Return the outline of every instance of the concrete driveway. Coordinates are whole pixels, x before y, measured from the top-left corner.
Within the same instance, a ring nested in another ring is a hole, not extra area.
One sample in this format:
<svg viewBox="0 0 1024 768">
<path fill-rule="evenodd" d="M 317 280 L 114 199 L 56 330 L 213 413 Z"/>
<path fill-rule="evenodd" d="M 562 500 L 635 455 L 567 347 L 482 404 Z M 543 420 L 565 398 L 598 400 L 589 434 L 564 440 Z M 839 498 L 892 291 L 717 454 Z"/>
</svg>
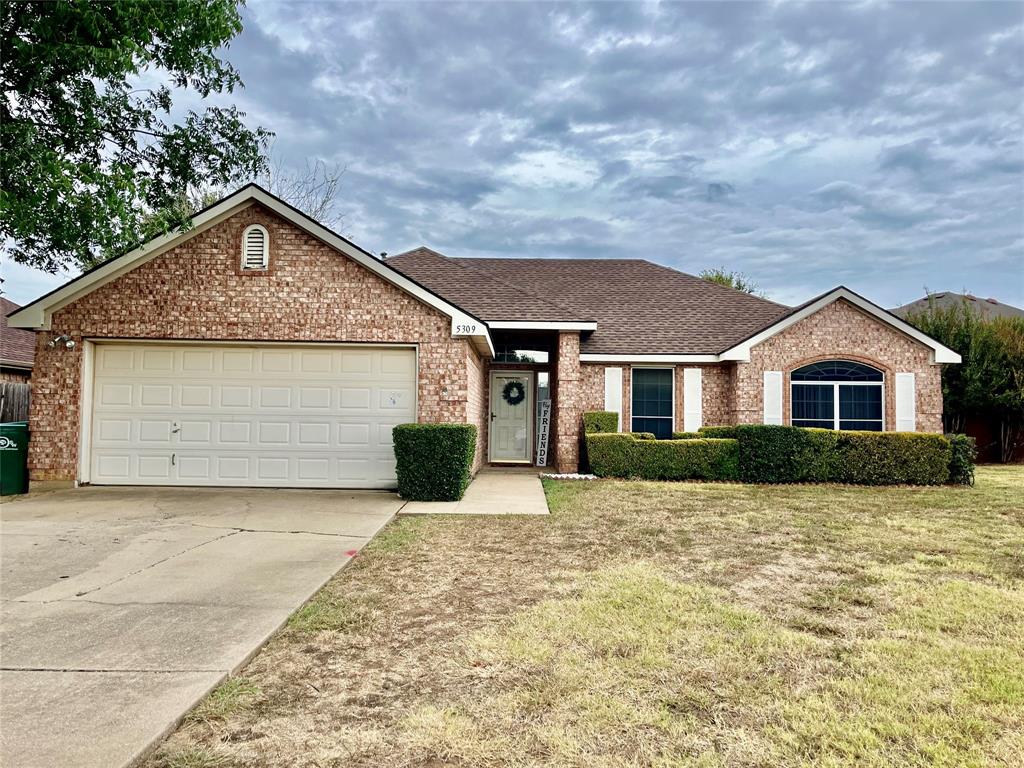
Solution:
<svg viewBox="0 0 1024 768">
<path fill-rule="evenodd" d="M 129 764 L 171 728 L 190 707 L 229 673 L 240 668 L 284 621 L 379 531 L 403 504 L 396 495 L 380 492 L 227 489 L 82 488 L 4 502 L 0 511 L 0 692 L 0 766 L 100 766 L 108 768 Z"/>
</svg>

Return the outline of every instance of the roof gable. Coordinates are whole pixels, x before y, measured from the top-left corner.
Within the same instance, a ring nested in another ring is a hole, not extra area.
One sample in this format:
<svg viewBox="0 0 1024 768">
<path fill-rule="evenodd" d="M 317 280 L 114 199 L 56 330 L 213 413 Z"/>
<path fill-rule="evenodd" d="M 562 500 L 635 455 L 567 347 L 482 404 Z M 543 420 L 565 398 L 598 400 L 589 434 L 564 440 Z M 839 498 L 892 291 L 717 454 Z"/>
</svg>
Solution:
<svg viewBox="0 0 1024 768">
<path fill-rule="evenodd" d="M 750 359 L 750 351 L 754 347 L 828 305 L 840 300 L 844 300 L 881 322 L 891 327 L 932 350 L 932 363 L 961 363 L 960 355 L 901 319 L 844 286 L 839 286 L 793 309 L 760 330 L 720 353 L 719 358 L 724 361 L 734 360 L 745 361 Z"/>
<path fill-rule="evenodd" d="M 244 208 L 255 203 L 261 204 L 278 216 L 424 303 L 437 309 L 451 318 L 454 335 L 464 335 L 456 331 L 456 326 L 473 327 L 476 331 L 468 335 L 480 349 L 494 352 L 485 323 L 480 318 L 391 267 L 365 250 L 323 226 L 294 207 L 255 184 L 250 184 L 194 215 L 188 229 L 178 229 L 155 238 L 120 256 L 100 264 L 10 315 L 8 322 L 11 327 L 47 330 L 53 313 L 131 270 L 225 220 Z"/>
</svg>

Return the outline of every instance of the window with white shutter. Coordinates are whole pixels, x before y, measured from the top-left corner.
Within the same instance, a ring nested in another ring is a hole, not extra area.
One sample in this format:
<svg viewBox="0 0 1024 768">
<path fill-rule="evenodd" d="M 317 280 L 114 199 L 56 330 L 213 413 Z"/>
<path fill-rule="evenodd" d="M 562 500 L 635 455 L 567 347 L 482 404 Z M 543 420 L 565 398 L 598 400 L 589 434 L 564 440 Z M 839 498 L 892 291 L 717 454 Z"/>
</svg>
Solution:
<svg viewBox="0 0 1024 768">
<path fill-rule="evenodd" d="M 262 225 L 250 225 L 244 230 L 242 240 L 242 270 L 267 270 L 269 263 L 269 236 L 267 231 Z"/>
</svg>

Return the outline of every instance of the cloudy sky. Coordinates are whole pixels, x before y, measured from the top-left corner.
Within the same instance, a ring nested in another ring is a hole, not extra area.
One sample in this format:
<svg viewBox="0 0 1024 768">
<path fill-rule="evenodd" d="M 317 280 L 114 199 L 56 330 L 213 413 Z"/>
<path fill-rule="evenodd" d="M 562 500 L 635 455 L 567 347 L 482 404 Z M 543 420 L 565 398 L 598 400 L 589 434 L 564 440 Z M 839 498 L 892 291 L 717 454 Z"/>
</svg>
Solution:
<svg viewBox="0 0 1024 768">
<path fill-rule="evenodd" d="M 719 265 L 747 273 L 775 300 L 794 304 L 842 282 L 889 307 L 933 290 L 962 290 L 1024 306 L 1024 6 L 1019 3 L 597 4 L 282 3 L 252 0 L 244 11 L 245 29 L 226 53 L 247 84 L 235 98 L 252 120 L 278 133 L 275 150 L 290 166 L 315 158 L 346 166 L 337 208 L 346 215 L 340 230 L 371 251 L 395 253 L 423 243 L 452 256 L 643 257 L 692 272 Z M 20 272 L 7 286 L 14 300 L 30 300 L 55 280 Z"/>
</svg>

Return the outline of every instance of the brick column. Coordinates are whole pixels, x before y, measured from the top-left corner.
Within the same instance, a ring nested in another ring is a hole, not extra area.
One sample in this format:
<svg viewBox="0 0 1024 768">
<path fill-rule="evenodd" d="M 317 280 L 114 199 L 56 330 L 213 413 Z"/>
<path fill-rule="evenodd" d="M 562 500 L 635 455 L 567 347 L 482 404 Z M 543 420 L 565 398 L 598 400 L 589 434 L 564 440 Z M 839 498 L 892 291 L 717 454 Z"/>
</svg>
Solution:
<svg viewBox="0 0 1024 768">
<path fill-rule="evenodd" d="M 582 387 L 580 369 L 580 336 L 578 332 L 560 332 L 558 338 L 557 358 L 555 376 L 556 397 L 554 402 L 555 420 L 555 437 L 554 441 L 556 470 L 561 473 L 573 473 L 578 471 L 580 434 L 582 413 Z"/>
</svg>

